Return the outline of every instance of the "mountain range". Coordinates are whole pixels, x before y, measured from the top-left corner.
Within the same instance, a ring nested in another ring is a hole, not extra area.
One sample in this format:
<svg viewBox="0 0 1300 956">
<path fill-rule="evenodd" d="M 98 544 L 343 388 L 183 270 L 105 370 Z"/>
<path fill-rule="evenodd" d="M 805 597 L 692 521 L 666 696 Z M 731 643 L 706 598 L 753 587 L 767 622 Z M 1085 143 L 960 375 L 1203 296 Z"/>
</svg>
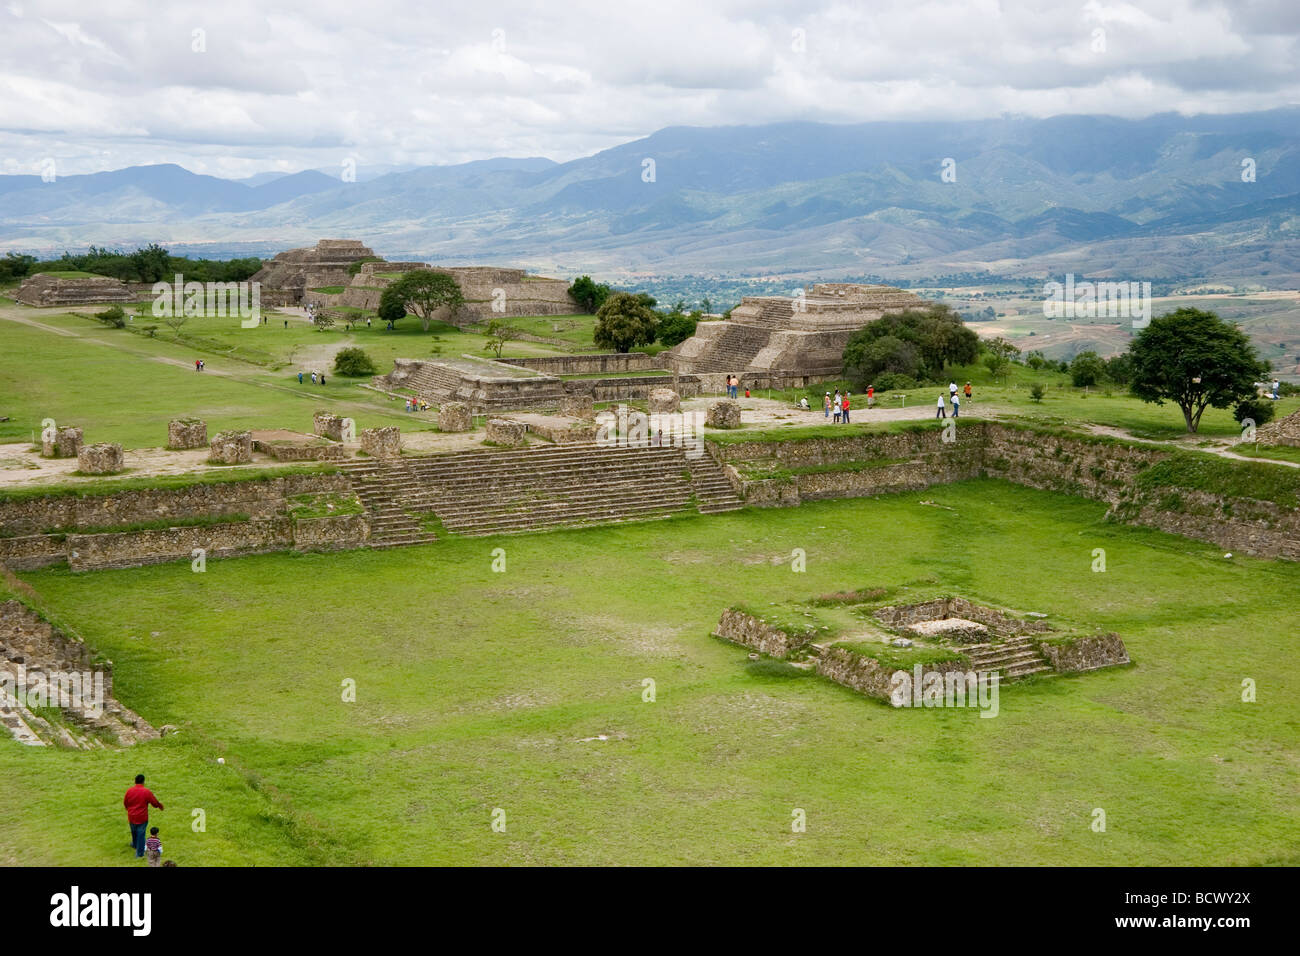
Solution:
<svg viewBox="0 0 1300 956">
<path fill-rule="evenodd" d="M 267 254 L 324 238 L 359 238 L 388 258 L 453 263 L 513 264 L 559 274 L 586 272 L 611 278 L 670 273 L 761 275 L 871 274 L 913 279 L 985 271 L 1000 275 L 1081 274 L 1153 279 L 1208 276 L 1286 287 L 1300 278 L 1300 107 L 1247 114 L 1186 116 L 1164 113 L 1138 120 L 1091 116 L 837 125 L 798 122 L 746 127 L 675 127 L 565 164 L 542 158 L 498 158 L 450 166 L 361 168 L 349 183 L 334 170 L 259 175 L 240 181 L 195 174 L 175 165 L 141 166 L 45 181 L 39 176 L 0 176 L 0 251 L 59 252 L 95 244 L 121 248 L 154 241 L 194 254 L 217 249 Z"/>
</svg>

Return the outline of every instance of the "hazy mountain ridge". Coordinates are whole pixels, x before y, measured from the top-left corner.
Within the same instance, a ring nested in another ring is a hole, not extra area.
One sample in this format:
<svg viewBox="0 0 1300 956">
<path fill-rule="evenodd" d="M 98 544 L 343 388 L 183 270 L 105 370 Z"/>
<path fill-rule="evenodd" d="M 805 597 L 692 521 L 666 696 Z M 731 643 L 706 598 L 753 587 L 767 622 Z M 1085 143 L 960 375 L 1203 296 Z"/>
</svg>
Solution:
<svg viewBox="0 0 1300 956">
<path fill-rule="evenodd" d="M 319 170 L 239 182 L 192 174 L 176 166 L 139 167 L 43 182 L 38 176 L 0 177 L 0 248 L 45 250 L 140 242 L 259 242 L 286 247 L 328 236 L 359 237 L 382 253 L 439 260 L 512 262 L 547 269 L 564 262 L 594 273 L 827 270 L 938 274 L 993 264 L 995 273 L 1123 270 L 1134 276 L 1221 274 L 1276 278 L 1300 272 L 1300 108 L 1251 114 L 1183 117 L 1165 113 L 1139 121 L 1096 116 L 850 125 L 786 123 L 757 127 L 667 128 L 642 139 L 563 164 L 544 159 L 493 159 L 453 166 L 423 167 L 344 182 Z M 1244 159 L 1255 163 L 1255 182 L 1241 181 Z"/>
</svg>

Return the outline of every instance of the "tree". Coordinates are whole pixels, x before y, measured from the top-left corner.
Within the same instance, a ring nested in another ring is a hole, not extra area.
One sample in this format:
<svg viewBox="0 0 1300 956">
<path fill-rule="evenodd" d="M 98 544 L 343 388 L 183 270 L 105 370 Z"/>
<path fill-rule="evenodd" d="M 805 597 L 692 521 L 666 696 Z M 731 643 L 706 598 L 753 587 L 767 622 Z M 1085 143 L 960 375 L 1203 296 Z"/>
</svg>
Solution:
<svg viewBox="0 0 1300 956">
<path fill-rule="evenodd" d="M 391 285 L 382 291 L 377 311 L 377 317 L 386 323 L 393 324 L 406 316 L 406 306 L 400 295 L 394 291 L 394 287 Z"/>
<path fill-rule="evenodd" d="M 516 339 L 520 336 L 520 330 L 499 319 L 491 319 L 486 328 L 487 341 L 484 348 L 492 350 L 499 359 L 506 344 L 510 341 Z"/>
<path fill-rule="evenodd" d="M 1084 387 L 1095 386 L 1105 376 L 1106 365 L 1097 352 L 1089 350 L 1078 353 L 1070 363 L 1069 371 L 1073 385 L 1077 387 Z"/>
<path fill-rule="evenodd" d="M 387 287 L 386 291 L 392 290 L 391 297 L 401 301 L 405 310 L 414 314 L 421 320 L 423 330 L 427 332 L 436 314 L 440 309 L 447 308 L 453 313 L 465 302 L 458 284 L 450 274 L 431 270 L 419 270 L 407 273 Z"/>
<path fill-rule="evenodd" d="M 1020 349 L 1005 339 L 1000 337 L 987 340 L 984 345 L 988 353 L 983 361 L 995 378 L 1002 373 L 1010 362 L 1013 355 L 1020 355 Z"/>
<path fill-rule="evenodd" d="M 334 357 L 334 370 L 336 374 L 347 376 L 361 376 L 374 375 L 376 370 L 372 360 L 361 348 L 352 347 L 339 350 Z"/>
<path fill-rule="evenodd" d="M 167 250 L 154 242 L 148 246 L 136 249 L 129 257 L 131 266 L 141 282 L 153 283 L 162 280 L 170 271 L 170 258 Z"/>
<path fill-rule="evenodd" d="M 978 335 L 963 325 L 959 315 L 948 306 L 940 304 L 924 309 L 912 309 L 888 313 L 854 333 L 844 349 L 843 360 L 847 375 L 861 388 L 882 374 L 898 374 L 917 379 L 939 378 L 947 365 L 971 363 L 980 351 Z"/>
<path fill-rule="evenodd" d="M 697 324 L 701 316 L 701 312 L 696 312 L 689 315 L 678 313 L 671 314 L 665 317 L 659 322 L 657 332 L 657 341 L 668 347 L 674 346 L 689 338 L 695 334 Z"/>
<path fill-rule="evenodd" d="M 702 297 L 700 301 L 700 311 L 704 314 L 710 314 L 712 310 L 712 303 L 710 297 L 706 296 Z"/>
<path fill-rule="evenodd" d="M 1118 385 L 1125 386 L 1130 383 L 1133 371 L 1133 360 L 1131 355 L 1126 352 L 1106 360 L 1105 365 L 1106 376 Z"/>
<path fill-rule="evenodd" d="M 335 318 L 322 309 L 318 309 L 314 314 L 311 321 L 318 331 L 323 331 L 333 327 L 335 324 Z"/>
<path fill-rule="evenodd" d="M 1135 338 L 1130 348 L 1133 362 L 1132 393 L 1146 401 L 1159 405 L 1171 400 L 1182 410 L 1188 431 L 1196 432 L 1205 407 L 1226 408 L 1252 396 L 1255 391 L 1253 382 L 1268 374 L 1268 367 L 1260 361 L 1249 339 L 1240 329 L 1218 317 L 1215 313 L 1185 307 L 1152 320 Z"/>
<path fill-rule="evenodd" d="M 1045 394 L 1045 387 L 1042 383 L 1034 382 L 1030 388 L 1030 397 L 1036 403 L 1041 402 Z"/>
<path fill-rule="evenodd" d="M 645 295 L 622 292 L 612 292 L 599 309 L 594 330 L 594 342 L 599 347 L 627 353 L 633 346 L 649 344 L 654 341 L 656 330 L 656 317 L 651 304 L 654 300 Z"/>
<path fill-rule="evenodd" d="M 591 314 L 596 314 L 613 291 L 609 285 L 595 282 L 590 276 L 584 275 L 574 280 L 569 289 L 569 294 L 582 310 Z"/>
<path fill-rule="evenodd" d="M 1253 395 L 1239 401 L 1234 409 L 1233 414 L 1235 420 L 1244 425 L 1247 420 L 1256 426 L 1265 424 L 1272 420 L 1276 411 L 1272 399 L 1265 399 Z"/>
</svg>

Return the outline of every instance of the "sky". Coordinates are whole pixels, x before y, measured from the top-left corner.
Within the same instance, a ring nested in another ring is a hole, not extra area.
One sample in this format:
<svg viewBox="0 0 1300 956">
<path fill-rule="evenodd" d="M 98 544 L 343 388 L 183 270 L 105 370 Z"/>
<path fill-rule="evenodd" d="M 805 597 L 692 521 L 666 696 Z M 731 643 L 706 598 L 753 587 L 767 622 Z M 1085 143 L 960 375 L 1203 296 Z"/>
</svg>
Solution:
<svg viewBox="0 0 1300 956">
<path fill-rule="evenodd" d="M 1097 113 L 1136 118 L 1160 112 L 1231 113 L 1300 104 L 1300 0 L 1143 0 L 1139 3 L 1057 0 L 734 0 L 538 0 L 460 3 L 335 0 L 197 3 L 151 0 L 0 1 L 0 173 L 40 174 L 52 160 L 60 176 L 169 161 L 201 173 L 237 178 L 270 171 L 370 169 L 396 165 L 450 164 L 499 156 L 573 159 L 674 126 L 750 125 L 798 119 L 837 123 Z"/>
</svg>

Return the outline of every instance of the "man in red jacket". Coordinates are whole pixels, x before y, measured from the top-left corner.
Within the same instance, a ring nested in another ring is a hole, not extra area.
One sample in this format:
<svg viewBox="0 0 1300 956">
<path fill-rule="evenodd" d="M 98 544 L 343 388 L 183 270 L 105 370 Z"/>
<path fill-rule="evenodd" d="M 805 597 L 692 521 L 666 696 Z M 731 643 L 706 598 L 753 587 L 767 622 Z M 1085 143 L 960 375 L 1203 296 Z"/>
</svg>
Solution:
<svg viewBox="0 0 1300 956">
<path fill-rule="evenodd" d="M 143 858 L 145 851 L 145 844 L 149 818 L 149 807 L 153 806 L 162 811 L 164 807 L 144 784 L 145 778 L 143 774 L 135 776 L 135 784 L 126 791 L 123 802 L 127 814 L 130 827 L 132 844 L 136 851 L 137 858 Z"/>
</svg>

